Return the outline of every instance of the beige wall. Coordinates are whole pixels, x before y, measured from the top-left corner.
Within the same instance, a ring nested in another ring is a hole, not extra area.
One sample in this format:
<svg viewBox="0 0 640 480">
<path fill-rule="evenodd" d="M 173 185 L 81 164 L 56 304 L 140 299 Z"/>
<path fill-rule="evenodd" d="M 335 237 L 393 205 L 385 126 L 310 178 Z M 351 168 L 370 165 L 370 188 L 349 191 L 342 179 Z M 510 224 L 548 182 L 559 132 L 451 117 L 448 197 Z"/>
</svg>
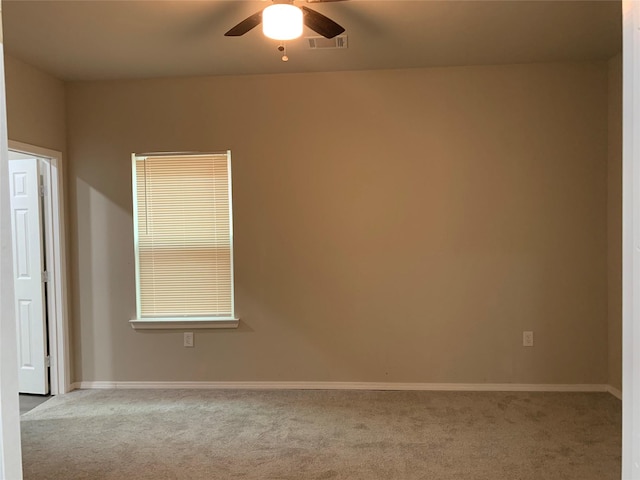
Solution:
<svg viewBox="0 0 640 480">
<path fill-rule="evenodd" d="M 39 147 L 57 151 L 62 153 L 63 173 L 68 165 L 66 155 L 66 88 L 64 82 L 46 73 L 8 55 L 4 55 L 5 69 L 8 139 Z M 65 192 L 64 204 L 68 205 L 68 199 Z M 70 246 L 67 240 L 67 260 Z M 65 234 L 69 239 L 68 225 Z M 72 357 L 74 352 L 69 352 Z"/>
<path fill-rule="evenodd" d="M 581 383 L 607 383 L 607 63 L 603 62 L 312 74 L 76 83 L 68 86 L 70 219 L 71 223 L 75 380 L 202 380 Z M 149 151 L 219 150 L 232 149 L 237 311 L 242 326 L 236 331 L 196 331 L 194 349 L 182 348 L 182 332 L 134 332 L 127 322 L 135 313 L 130 153 Z M 535 348 L 522 348 L 522 330 L 535 331 Z"/>
<path fill-rule="evenodd" d="M 17 141 L 62 152 L 66 151 L 65 86 L 63 82 L 48 74 L 5 54 L 5 72 L 7 101 L 8 135 L 10 140 Z"/>
<path fill-rule="evenodd" d="M 608 223 L 607 227 L 608 257 L 608 328 L 609 384 L 618 389 L 622 389 L 622 55 L 620 54 L 609 61 L 609 77 L 608 126 L 609 130 L 608 153 L 608 166 L 607 179 L 608 183 L 607 214 Z"/>
</svg>

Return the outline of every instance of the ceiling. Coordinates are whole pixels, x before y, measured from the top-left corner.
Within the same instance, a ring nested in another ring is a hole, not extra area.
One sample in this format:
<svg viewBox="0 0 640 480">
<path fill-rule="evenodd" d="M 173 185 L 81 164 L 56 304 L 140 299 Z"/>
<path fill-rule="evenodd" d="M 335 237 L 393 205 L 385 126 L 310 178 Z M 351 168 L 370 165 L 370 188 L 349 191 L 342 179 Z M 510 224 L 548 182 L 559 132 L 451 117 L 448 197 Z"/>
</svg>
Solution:
<svg viewBox="0 0 640 480">
<path fill-rule="evenodd" d="M 281 61 L 276 42 L 265 38 L 258 27 L 242 37 L 224 37 L 224 32 L 246 17 L 264 8 L 268 1 L 221 0 L 104 1 L 2 0 L 2 8 L 5 50 L 8 54 L 65 80 L 86 80 L 210 75 L 250 74 L 406 68 L 439 66 L 521 63 L 606 59 L 621 51 L 621 1 L 486 1 L 354 0 L 330 3 L 315 3 L 309 6 L 346 27 L 348 49 L 310 50 L 304 38 L 287 43 L 288 62 Z M 304 36 L 317 35 L 305 29 Z"/>
</svg>

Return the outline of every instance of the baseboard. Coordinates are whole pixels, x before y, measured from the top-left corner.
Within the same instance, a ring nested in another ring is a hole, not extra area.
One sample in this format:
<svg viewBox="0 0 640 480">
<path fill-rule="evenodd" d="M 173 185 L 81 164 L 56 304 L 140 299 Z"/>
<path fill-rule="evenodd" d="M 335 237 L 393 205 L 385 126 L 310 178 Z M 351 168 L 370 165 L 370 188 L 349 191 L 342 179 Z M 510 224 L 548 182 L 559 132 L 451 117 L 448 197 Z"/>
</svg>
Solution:
<svg viewBox="0 0 640 480">
<path fill-rule="evenodd" d="M 622 391 L 610 385 L 606 385 L 606 391 L 615 397 L 620 400 L 622 400 Z"/>
<path fill-rule="evenodd" d="M 85 381 L 72 384 L 72 389 L 222 389 L 265 390 L 373 390 L 396 391 L 492 391 L 515 392 L 609 392 L 616 396 L 615 390 L 608 385 L 600 384 L 500 384 L 488 383 L 473 384 L 459 383 L 388 383 L 366 382 L 224 382 L 166 382 L 124 381 Z"/>
</svg>

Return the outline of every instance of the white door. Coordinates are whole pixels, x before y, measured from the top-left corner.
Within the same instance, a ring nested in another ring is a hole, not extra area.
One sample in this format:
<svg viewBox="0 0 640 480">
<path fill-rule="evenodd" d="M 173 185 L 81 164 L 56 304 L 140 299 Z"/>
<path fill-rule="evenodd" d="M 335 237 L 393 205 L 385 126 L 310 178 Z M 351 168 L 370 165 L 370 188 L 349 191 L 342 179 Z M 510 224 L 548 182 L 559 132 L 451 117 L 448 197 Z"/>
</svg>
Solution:
<svg viewBox="0 0 640 480">
<path fill-rule="evenodd" d="M 9 160 L 9 171 L 14 269 L 15 301 L 18 343 L 19 389 L 20 393 L 49 394 L 49 388 L 47 360 L 47 337 L 45 317 L 46 307 L 44 297 L 44 263 L 42 243 L 42 221 L 39 172 L 37 158 Z"/>
</svg>

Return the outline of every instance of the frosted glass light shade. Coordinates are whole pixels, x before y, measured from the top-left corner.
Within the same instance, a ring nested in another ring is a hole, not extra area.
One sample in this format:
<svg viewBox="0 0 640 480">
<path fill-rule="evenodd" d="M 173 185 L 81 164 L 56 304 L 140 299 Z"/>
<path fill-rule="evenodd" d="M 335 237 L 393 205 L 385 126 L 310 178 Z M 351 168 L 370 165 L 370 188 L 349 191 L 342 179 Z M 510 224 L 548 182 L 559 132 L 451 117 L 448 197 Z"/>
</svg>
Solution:
<svg viewBox="0 0 640 480">
<path fill-rule="evenodd" d="M 301 36 L 303 31 L 303 15 L 302 10 L 295 6 L 290 4 L 273 4 L 263 10 L 262 15 L 263 32 L 266 37 L 278 40 L 291 40 Z"/>
</svg>

